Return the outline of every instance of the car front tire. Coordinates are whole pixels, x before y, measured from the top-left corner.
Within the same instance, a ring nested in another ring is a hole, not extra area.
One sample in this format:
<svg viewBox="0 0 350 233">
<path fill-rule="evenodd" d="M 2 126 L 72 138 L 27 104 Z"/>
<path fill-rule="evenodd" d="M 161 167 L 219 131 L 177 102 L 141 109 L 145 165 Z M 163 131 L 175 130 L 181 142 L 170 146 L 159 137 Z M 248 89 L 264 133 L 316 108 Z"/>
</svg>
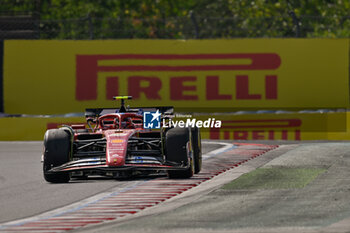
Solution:
<svg viewBox="0 0 350 233">
<path fill-rule="evenodd" d="M 44 140 L 44 151 L 43 170 L 44 178 L 47 182 L 54 183 L 67 183 L 70 179 L 70 175 L 68 172 L 52 173 L 47 172 L 52 168 L 59 166 L 69 161 L 69 156 L 71 148 L 71 143 L 70 134 L 66 131 L 62 129 L 50 129 L 45 133 Z"/>
<path fill-rule="evenodd" d="M 195 167 L 193 158 L 189 158 L 188 153 L 193 153 L 193 149 L 188 147 L 193 145 L 191 142 L 190 132 L 188 128 L 173 128 L 166 132 L 166 140 L 165 144 L 166 152 L 166 157 L 167 161 L 175 162 L 178 163 L 185 164 L 189 167 L 185 170 L 168 170 L 168 178 L 188 178 L 192 177 L 195 171 Z"/>
</svg>

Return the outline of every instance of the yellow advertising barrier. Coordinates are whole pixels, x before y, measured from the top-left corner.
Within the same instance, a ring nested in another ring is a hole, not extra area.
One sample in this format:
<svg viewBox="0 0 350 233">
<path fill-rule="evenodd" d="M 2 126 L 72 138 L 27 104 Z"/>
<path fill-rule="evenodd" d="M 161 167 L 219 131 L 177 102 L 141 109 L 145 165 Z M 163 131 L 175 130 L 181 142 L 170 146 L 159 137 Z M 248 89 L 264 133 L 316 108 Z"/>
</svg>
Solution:
<svg viewBox="0 0 350 233">
<path fill-rule="evenodd" d="M 328 108 L 347 108 L 349 104 L 349 83 L 348 78 L 349 54 L 349 39 L 235 39 L 233 40 L 135 40 L 69 41 L 15 40 L 5 41 L 4 50 L 4 108 L 6 113 L 15 114 L 53 114 L 75 112 L 83 112 L 85 108 L 102 107 L 116 107 L 111 96 L 118 95 L 131 95 L 135 98 L 129 105 L 136 106 L 165 105 L 175 106 L 179 110 L 204 111 L 211 112 L 243 109 Z"/>
<path fill-rule="evenodd" d="M 220 129 L 202 129 L 202 138 L 215 140 L 219 139 L 236 140 L 350 140 L 350 113 L 341 112 L 339 113 L 335 112 L 333 113 L 295 113 L 273 114 L 243 114 L 245 115 L 233 114 L 203 115 L 194 115 L 191 117 L 205 121 L 209 118 L 214 118 L 223 122 Z M 56 128 L 65 124 L 80 124 L 85 122 L 85 117 L 71 117 L 65 118 L 61 117 L 45 118 L 24 117 L 20 118 L 0 118 L 0 123 L 2 126 L 0 133 L 0 141 L 11 141 L 42 140 L 47 129 Z"/>
<path fill-rule="evenodd" d="M 56 128 L 64 124 L 68 124 L 85 123 L 85 117 L 74 117 L 70 118 L 56 117 L 51 118 L 31 117 L 7 117 L 5 118 L 0 118 L 0 122 L 2 129 L 0 132 L 0 141 L 32 141 L 43 140 L 46 130 L 52 128 Z"/>
<path fill-rule="evenodd" d="M 201 119 L 206 119 L 214 117 L 221 120 L 222 124 L 221 128 L 214 128 L 202 130 L 202 134 L 203 138 L 213 139 L 240 140 L 317 140 L 350 140 L 350 129 L 347 128 L 347 120 L 350 120 L 350 114 L 343 112 L 322 113 L 314 112 L 312 113 L 294 113 L 272 114 L 255 114 L 239 115 L 233 114 L 200 116 Z"/>
</svg>

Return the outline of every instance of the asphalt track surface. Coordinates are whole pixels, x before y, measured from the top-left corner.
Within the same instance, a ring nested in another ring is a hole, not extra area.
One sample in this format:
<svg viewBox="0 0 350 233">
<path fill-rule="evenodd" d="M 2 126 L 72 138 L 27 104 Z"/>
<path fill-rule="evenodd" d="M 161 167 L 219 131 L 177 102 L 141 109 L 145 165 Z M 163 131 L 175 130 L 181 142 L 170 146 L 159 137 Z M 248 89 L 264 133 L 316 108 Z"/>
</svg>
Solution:
<svg viewBox="0 0 350 233">
<path fill-rule="evenodd" d="M 240 232 L 350 232 L 350 143 L 344 142 L 301 143 L 297 142 L 259 142 L 267 144 L 280 144 L 280 147 L 226 172 L 198 186 L 198 189 L 188 191 L 153 209 L 143 211 L 132 218 L 77 230 L 72 232 L 102 233 L 112 232 Z M 120 181 L 108 179 L 90 179 L 86 181 L 75 181 L 68 184 L 49 184 L 43 180 L 41 171 L 40 156 L 42 146 L 40 142 L 14 143 L 0 142 L 0 219 L 0 223 L 31 216 L 75 202 L 118 186 L 127 187 L 138 180 Z M 261 189 L 255 188 L 247 189 L 225 190 L 221 188 L 223 184 L 227 183 L 257 168 L 290 168 L 325 169 L 323 173 L 302 188 L 291 189 L 285 188 Z M 205 152 L 216 149 L 216 144 L 204 145 Z"/>
<path fill-rule="evenodd" d="M 48 183 L 43 179 L 41 159 L 43 144 L 42 142 L 0 142 L 0 223 L 16 220 L 35 215 L 76 202 L 86 198 L 105 191 L 115 187 L 127 187 L 132 186 L 139 180 L 118 180 L 100 177 L 90 178 L 87 180 L 74 180 L 66 184 L 52 184 Z M 205 153 L 220 147 L 220 145 L 210 144 L 203 144 L 203 152 Z"/>
</svg>

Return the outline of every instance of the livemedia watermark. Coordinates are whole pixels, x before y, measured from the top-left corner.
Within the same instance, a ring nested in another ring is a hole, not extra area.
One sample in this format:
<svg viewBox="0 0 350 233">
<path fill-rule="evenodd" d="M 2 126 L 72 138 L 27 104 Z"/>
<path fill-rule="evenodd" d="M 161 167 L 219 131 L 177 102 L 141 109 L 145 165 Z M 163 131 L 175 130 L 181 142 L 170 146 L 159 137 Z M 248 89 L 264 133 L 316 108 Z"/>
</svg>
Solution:
<svg viewBox="0 0 350 233">
<path fill-rule="evenodd" d="M 177 114 L 169 116 L 168 116 L 161 118 L 162 114 L 161 114 L 158 109 L 156 112 L 144 112 L 143 115 L 143 127 L 146 129 L 158 129 L 162 127 L 165 128 L 179 127 L 180 128 L 190 128 L 188 127 L 195 128 L 193 127 L 202 128 L 221 128 L 222 124 L 221 120 L 218 120 L 214 118 L 209 118 L 206 120 L 199 120 L 195 118 L 192 118 L 192 115 L 184 114 Z M 174 118 L 184 118 L 186 119 L 177 120 Z"/>
</svg>

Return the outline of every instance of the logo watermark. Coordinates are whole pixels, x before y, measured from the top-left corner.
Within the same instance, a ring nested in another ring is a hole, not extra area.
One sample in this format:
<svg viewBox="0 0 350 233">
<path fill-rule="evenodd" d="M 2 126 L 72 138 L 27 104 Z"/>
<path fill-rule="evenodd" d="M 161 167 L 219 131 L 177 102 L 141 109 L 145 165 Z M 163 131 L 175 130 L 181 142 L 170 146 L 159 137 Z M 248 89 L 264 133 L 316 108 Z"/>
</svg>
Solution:
<svg viewBox="0 0 350 233">
<path fill-rule="evenodd" d="M 156 112 L 144 112 L 143 117 L 143 127 L 146 129 L 157 129 L 161 128 L 161 112 L 160 114 L 158 109 Z"/>
<path fill-rule="evenodd" d="M 160 114 L 158 109 L 156 112 L 144 112 L 143 117 L 143 127 L 146 129 L 158 129 L 162 127 L 165 128 L 179 127 L 180 128 L 190 128 L 188 127 L 195 128 L 193 127 L 202 128 L 221 128 L 222 123 L 221 120 L 217 120 L 214 118 L 209 118 L 206 120 L 197 120 L 196 118 L 192 118 L 192 115 L 185 115 L 181 114 L 171 115 L 164 118 L 161 118 L 161 112 Z M 174 118 L 174 117 L 179 118 L 186 118 L 188 119 L 176 120 Z"/>
<path fill-rule="evenodd" d="M 198 120 L 195 118 L 191 118 L 193 119 L 179 120 L 175 121 L 171 119 L 163 119 L 163 127 L 166 128 L 174 127 L 187 128 L 189 127 L 194 128 L 194 127 L 201 128 L 221 128 L 222 123 L 221 120 L 217 120 L 214 118 L 209 118 L 206 120 Z"/>
</svg>

